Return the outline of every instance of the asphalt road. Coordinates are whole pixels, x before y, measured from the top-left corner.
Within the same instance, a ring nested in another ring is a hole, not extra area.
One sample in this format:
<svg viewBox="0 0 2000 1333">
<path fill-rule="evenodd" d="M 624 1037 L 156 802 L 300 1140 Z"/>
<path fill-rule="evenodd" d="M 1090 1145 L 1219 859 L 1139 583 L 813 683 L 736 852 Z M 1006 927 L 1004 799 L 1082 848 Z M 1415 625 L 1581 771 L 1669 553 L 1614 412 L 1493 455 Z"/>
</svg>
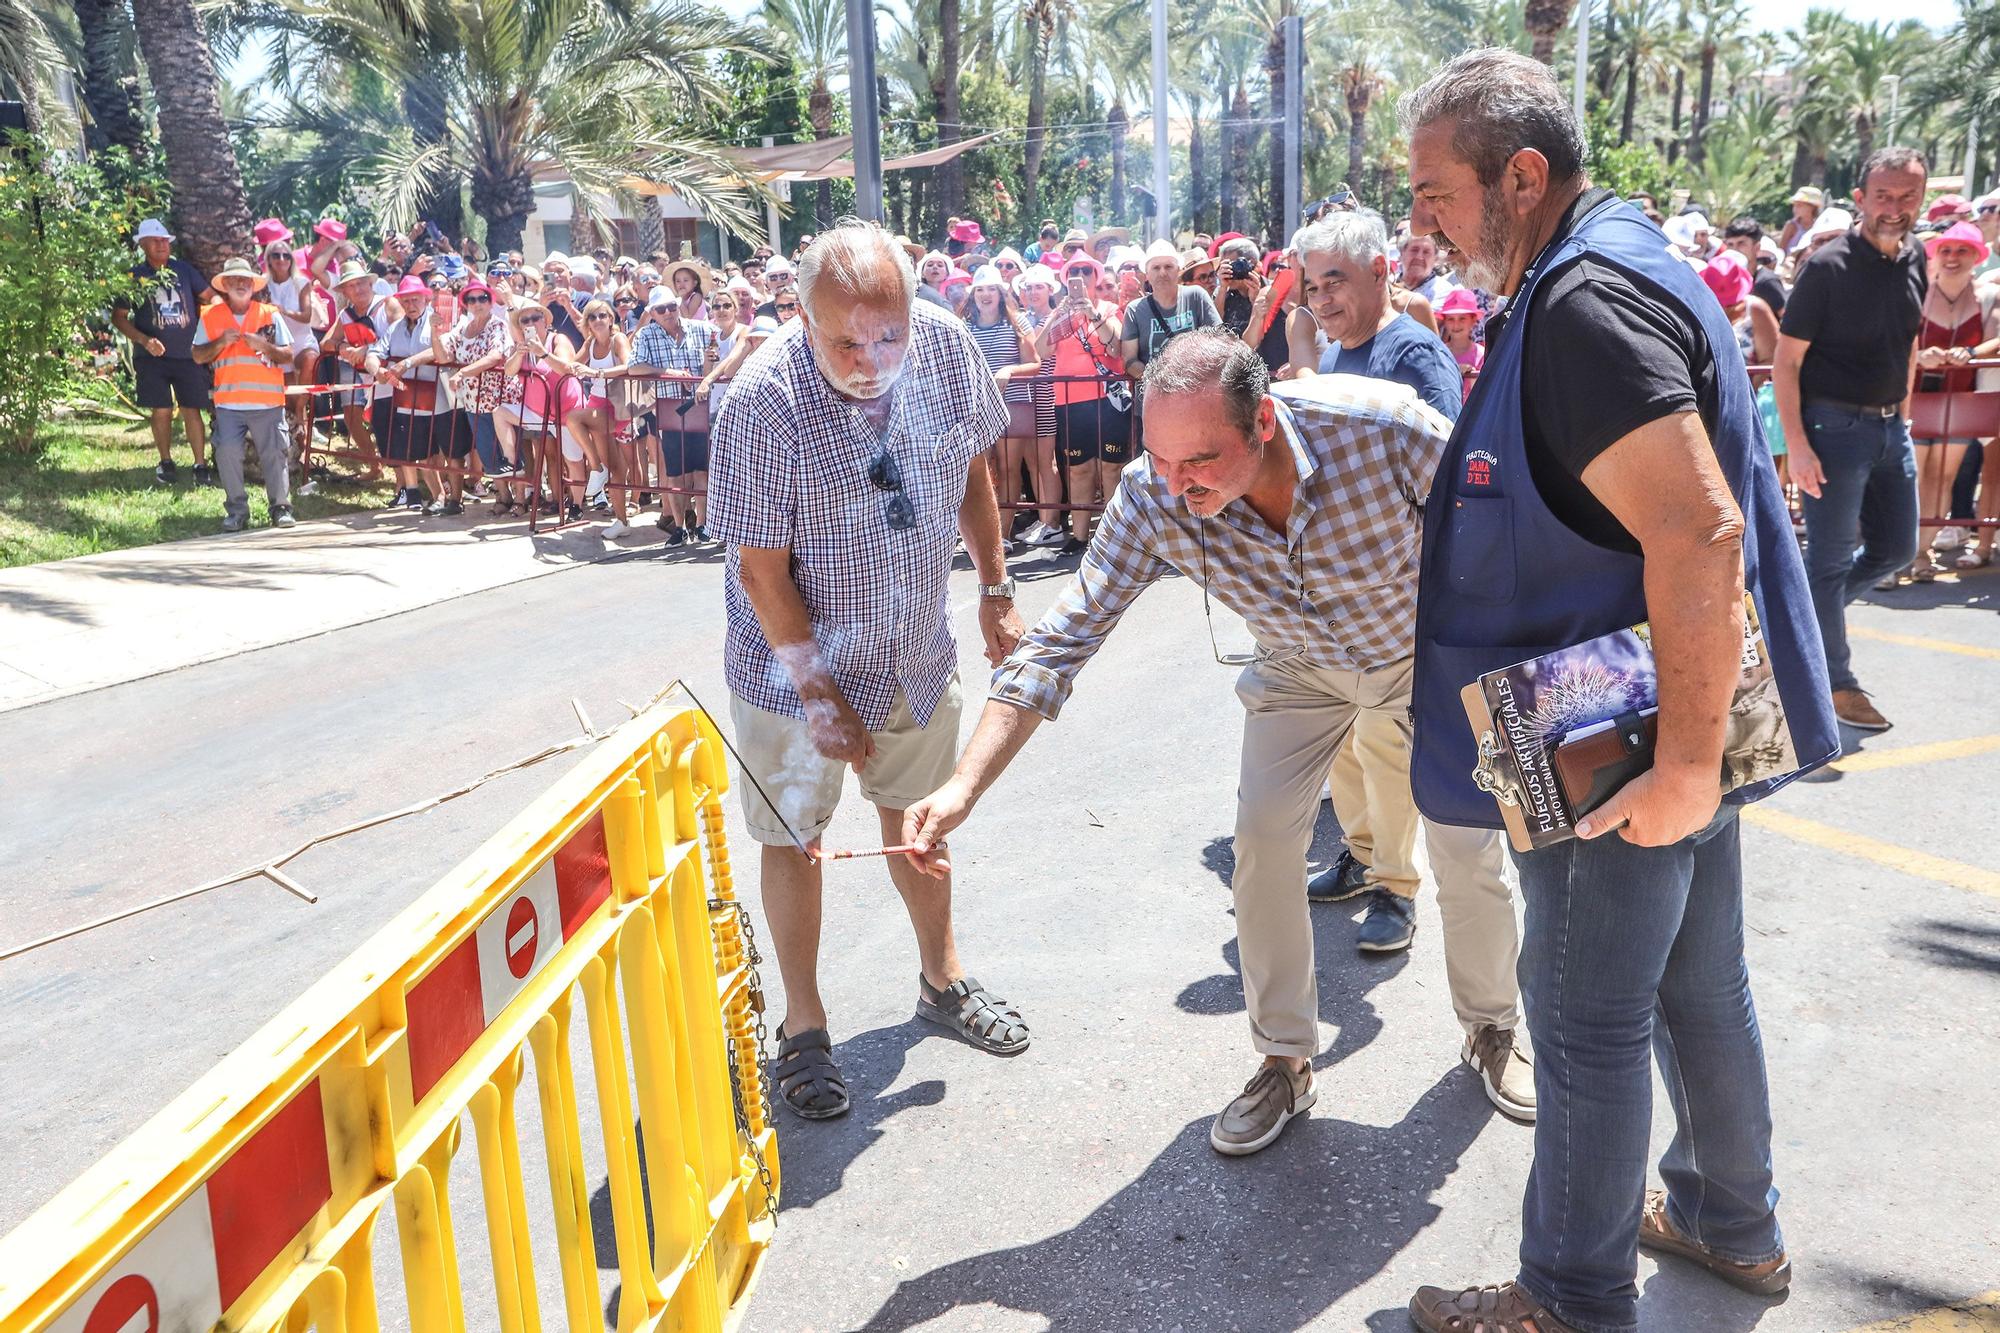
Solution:
<svg viewBox="0 0 2000 1333">
<path fill-rule="evenodd" d="M 1383 962 L 1356 958 L 1349 914 L 1316 908 L 1325 1039 L 1318 1109 L 1261 1156 L 1226 1162 L 1205 1146 L 1208 1119 L 1251 1072 L 1226 888 L 1240 709 L 1201 629 L 1199 597 L 1177 582 L 1151 591 L 1085 675 L 1061 724 L 1044 730 L 958 838 L 960 947 L 973 974 L 1024 1009 L 1037 1043 L 1018 1059 L 993 1060 L 913 1020 L 915 948 L 882 868 L 863 861 L 829 870 L 823 987 L 856 1107 L 837 1123 L 780 1122 L 786 1189 L 774 1256 L 748 1318 L 750 1329 L 1398 1329 L 1416 1284 L 1495 1281 L 1510 1274 L 1530 1134 L 1491 1113 L 1457 1054 L 1429 893 L 1414 951 Z M 1745 830 L 1752 964 L 1774 1085 L 1783 1216 L 1800 1276 L 1789 1301 L 1768 1306 L 1676 1266 L 1641 1262 L 1647 1328 L 1832 1332 L 2000 1287 L 2000 1224 L 1991 1205 L 2000 1045 L 1989 1019 L 2000 996 L 2000 842 L 1991 800 L 2000 747 L 1963 744 L 2000 733 L 2000 578 L 1987 576 L 1856 608 L 1858 640 L 1861 673 L 1898 728 L 1866 743 L 1869 764 L 1792 790 L 1771 805 L 1788 823 Z M 640 559 L 581 570 L 0 717 L 0 943 L 23 939 L 196 882 L 356 816 L 422 797 L 573 732 L 572 695 L 602 724 L 677 675 L 720 704 L 719 569 L 713 561 Z M 394 914 L 554 778 L 554 766 L 509 776 L 442 810 L 314 852 L 296 866 L 317 907 L 262 885 L 235 886 L 0 965 L 0 1159 L 9 1165 L 0 1229 L 14 1225 Z M 828 839 L 867 843 L 873 824 L 852 796 Z M 483 1325 L 479 1245 L 461 1250 L 474 1323 Z M 1031 615 L 1054 594 L 1038 580 L 1022 596 Z M 967 643 L 968 693 L 984 673 Z M 1336 845 L 1324 819 L 1316 855 Z"/>
</svg>

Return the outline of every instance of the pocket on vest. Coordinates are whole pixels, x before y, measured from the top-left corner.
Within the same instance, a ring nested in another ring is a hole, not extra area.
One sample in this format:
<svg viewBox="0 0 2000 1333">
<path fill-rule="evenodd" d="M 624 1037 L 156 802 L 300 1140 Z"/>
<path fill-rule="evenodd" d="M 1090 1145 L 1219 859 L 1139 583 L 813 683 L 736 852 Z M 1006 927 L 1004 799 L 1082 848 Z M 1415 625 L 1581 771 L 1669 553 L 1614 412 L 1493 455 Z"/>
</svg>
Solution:
<svg viewBox="0 0 2000 1333">
<path fill-rule="evenodd" d="M 1516 569 L 1511 504 L 1503 497 L 1457 496 L 1453 496 L 1449 513 L 1450 530 L 1446 572 L 1455 594 L 1476 600 L 1499 603 L 1511 600 L 1516 590 Z"/>
</svg>

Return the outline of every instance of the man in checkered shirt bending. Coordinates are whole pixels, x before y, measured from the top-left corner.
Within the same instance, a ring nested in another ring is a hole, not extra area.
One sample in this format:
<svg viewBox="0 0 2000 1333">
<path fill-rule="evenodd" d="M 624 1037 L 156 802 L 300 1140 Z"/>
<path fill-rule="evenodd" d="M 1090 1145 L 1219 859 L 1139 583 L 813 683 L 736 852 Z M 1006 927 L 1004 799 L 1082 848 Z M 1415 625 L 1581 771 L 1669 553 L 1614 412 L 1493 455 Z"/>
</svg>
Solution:
<svg viewBox="0 0 2000 1333">
<path fill-rule="evenodd" d="M 808 1120 L 841 1116 L 850 1100 L 833 1056 L 817 980 L 822 878 L 813 853 L 841 795 L 844 767 L 853 767 L 889 843 L 900 833 L 905 807 L 950 777 L 962 705 L 948 599 L 948 574 L 960 535 L 981 579 L 980 624 L 989 661 L 999 663 L 1021 638 L 991 479 L 980 459 L 1008 422 L 1001 394 L 963 323 L 914 299 L 917 276 L 895 240 L 873 224 L 846 223 L 820 235 L 797 264 L 801 316 L 767 341 L 740 369 L 714 426 L 707 527 L 727 548 L 725 669 L 738 748 L 756 783 L 738 783 L 748 829 L 763 846 L 761 886 L 788 1004 L 774 1072 L 788 1106 Z M 952 938 L 949 877 L 933 878 L 898 856 L 887 865 L 915 926 L 920 956 L 918 1012 L 990 1052 L 1010 1055 L 1027 1047 L 1029 1032 L 1017 1011 L 964 974 Z"/>
<path fill-rule="evenodd" d="M 1255 351 L 1224 329 L 1175 337 L 1148 367 L 1143 386 L 1145 455 L 1128 464 L 1075 580 L 994 676 L 984 714 L 950 781 L 908 809 L 902 839 L 924 850 L 958 825 L 1043 719 L 1054 720 L 1080 671 L 1139 593 L 1176 568 L 1244 618 L 1256 641 L 1256 652 L 1217 660 L 1244 666 L 1236 689 L 1246 708 L 1232 878 L 1244 993 L 1260 1068 L 1212 1124 L 1211 1145 L 1228 1156 L 1258 1152 L 1316 1100 L 1310 1061 L 1319 1049 L 1315 949 L 1304 885 L 1306 856 L 1327 768 L 1361 712 L 1374 713 L 1408 734 L 1422 505 L 1450 434 L 1450 424 L 1401 384 L 1344 375 L 1316 377 L 1270 391 L 1267 369 Z M 1423 827 L 1444 922 L 1444 950 L 1454 1007 L 1467 1035 L 1461 1057 L 1479 1073 L 1488 1097 L 1517 1118 L 1532 1119 L 1536 1099 L 1524 1043 L 1517 1043 L 1516 928 L 1498 834 L 1425 821 Z"/>
</svg>

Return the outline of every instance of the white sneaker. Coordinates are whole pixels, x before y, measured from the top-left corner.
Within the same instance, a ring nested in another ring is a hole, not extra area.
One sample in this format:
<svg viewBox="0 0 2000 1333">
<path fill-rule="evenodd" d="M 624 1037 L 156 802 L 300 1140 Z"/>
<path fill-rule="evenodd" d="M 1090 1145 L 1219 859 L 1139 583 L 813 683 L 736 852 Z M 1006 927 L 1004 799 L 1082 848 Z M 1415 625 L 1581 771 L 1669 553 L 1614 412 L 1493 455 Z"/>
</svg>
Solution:
<svg viewBox="0 0 2000 1333">
<path fill-rule="evenodd" d="M 1063 529 L 1045 525 L 1037 523 L 1038 532 L 1032 531 L 1029 538 L 1030 544 L 1038 546 L 1059 546 L 1066 540 L 1067 534 Z"/>
<path fill-rule="evenodd" d="M 1934 538 L 1931 545 L 1933 550 L 1955 554 L 1965 546 L 1967 539 L 1966 530 L 1956 526 L 1948 526 L 1940 529 Z"/>
<path fill-rule="evenodd" d="M 604 540 L 611 540 L 622 536 L 630 531 L 629 525 L 621 519 L 615 518 L 599 533 Z"/>
</svg>

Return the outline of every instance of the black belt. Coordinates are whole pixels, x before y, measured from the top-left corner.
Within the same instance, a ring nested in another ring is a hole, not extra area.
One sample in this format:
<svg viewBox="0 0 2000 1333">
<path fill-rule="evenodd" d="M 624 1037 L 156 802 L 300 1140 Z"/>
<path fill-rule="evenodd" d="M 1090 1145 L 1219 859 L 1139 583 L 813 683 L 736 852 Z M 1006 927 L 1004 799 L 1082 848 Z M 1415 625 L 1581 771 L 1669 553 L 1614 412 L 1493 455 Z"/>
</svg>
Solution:
<svg viewBox="0 0 2000 1333">
<path fill-rule="evenodd" d="M 1865 405 L 1824 398 L 1813 398 L 1805 401 L 1805 406 L 1820 406 L 1870 417 L 1885 419 L 1902 414 L 1900 402 L 1883 405 Z"/>
</svg>

